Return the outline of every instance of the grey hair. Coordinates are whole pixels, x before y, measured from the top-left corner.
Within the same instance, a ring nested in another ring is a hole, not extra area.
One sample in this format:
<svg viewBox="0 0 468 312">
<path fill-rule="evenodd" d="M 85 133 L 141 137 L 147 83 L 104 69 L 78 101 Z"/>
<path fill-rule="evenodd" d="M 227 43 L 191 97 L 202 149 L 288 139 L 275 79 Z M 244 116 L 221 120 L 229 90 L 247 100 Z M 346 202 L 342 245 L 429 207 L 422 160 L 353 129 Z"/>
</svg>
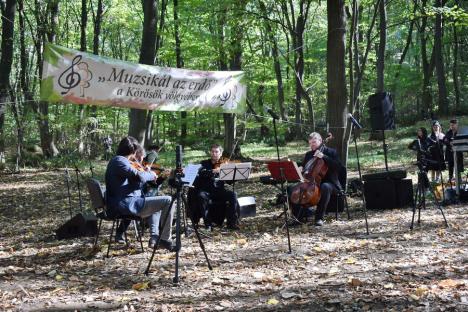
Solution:
<svg viewBox="0 0 468 312">
<path fill-rule="evenodd" d="M 311 134 L 310 132 L 309 139 L 309 140 L 314 139 L 318 139 L 322 141 L 323 141 L 322 136 L 317 132 L 312 132 Z"/>
</svg>

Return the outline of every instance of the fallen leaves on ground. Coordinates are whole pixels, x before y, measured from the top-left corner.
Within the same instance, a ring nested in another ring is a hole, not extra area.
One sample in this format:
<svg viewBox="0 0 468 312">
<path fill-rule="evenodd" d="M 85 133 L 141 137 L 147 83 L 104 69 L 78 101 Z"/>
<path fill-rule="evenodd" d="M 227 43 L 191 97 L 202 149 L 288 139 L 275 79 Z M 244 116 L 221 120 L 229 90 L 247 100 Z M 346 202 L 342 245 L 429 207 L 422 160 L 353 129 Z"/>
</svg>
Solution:
<svg viewBox="0 0 468 312">
<path fill-rule="evenodd" d="M 31 170 L 20 174 L 0 176 L 0 195 L 2 199 L 0 216 L 0 311 L 61 310 L 182 311 L 289 310 L 364 311 L 389 309 L 407 311 L 445 310 L 464 311 L 468 308 L 467 244 L 468 208 L 464 205 L 454 205 L 443 208 L 451 227 L 445 229 L 439 209 L 429 203 L 428 208 L 421 211 L 421 222 L 413 231 L 409 230 L 412 213 L 410 208 L 383 211 L 368 211 L 370 235 L 366 235 L 360 198 L 350 198 L 352 219 L 347 221 L 344 215 L 337 221 L 330 217 L 322 228 L 310 224 L 290 229 L 292 253 L 288 253 L 288 244 L 283 218 L 277 218 L 284 208 L 271 205 L 278 191 L 274 187 L 262 185 L 255 180 L 235 185 L 239 194 L 256 196 L 257 216 L 243 220 L 241 231 L 232 232 L 217 228 L 203 236 L 203 242 L 214 270 L 210 271 L 195 235 L 182 238 L 179 267 L 180 281 L 178 287 L 174 287 L 175 254 L 157 250 L 148 276 L 144 275 L 151 251 L 141 252 L 138 244 L 130 231 L 130 248 L 113 244 L 110 258 L 105 257 L 110 224 L 104 223 L 98 246 L 92 247 L 93 237 L 57 241 L 53 231 L 78 212 L 79 203 L 75 185 L 72 185 L 72 213 L 70 214 L 63 173 L 59 171 L 44 172 Z M 86 192 L 82 189 L 84 207 L 90 207 Z"/>
</svg>

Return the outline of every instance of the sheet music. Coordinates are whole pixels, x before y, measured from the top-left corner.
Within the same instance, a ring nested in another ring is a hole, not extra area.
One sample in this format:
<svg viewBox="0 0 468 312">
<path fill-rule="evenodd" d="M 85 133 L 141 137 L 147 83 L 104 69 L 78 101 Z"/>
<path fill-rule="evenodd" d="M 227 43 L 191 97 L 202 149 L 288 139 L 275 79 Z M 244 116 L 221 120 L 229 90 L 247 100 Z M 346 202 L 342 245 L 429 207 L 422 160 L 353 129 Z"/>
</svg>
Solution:
<svg viewBox="0 0 468 312">
<path fill-rule="evenodd" d="M 282 161 L 273 160 L 267 163 L 268 167 L 273 179 L 277 181 L 283 181 L 285 180 L 291 182 L 299 181 L 303 181 L 303 177 L 301 171 L 295 162 L 290 160 Z"/>
<path fill-rule="evenodd" d="M 184 171 L 184 177 L 181 178 L 182 182 L 183 182 L 189 186 L 192 186 L 198 174 L 198 172 L 201 166 L 201 164 L 189 164 L 184 168 L 183 173 Z"/>
<path fill-rule="evenodd" d="M 230 181 L 237 180 L 235 181 L 242 180 L 247 180 L 250 176 L 252 164 L 251 162 L 247 162 L 243 163 L 231 163 L 221 164 L 220 169 L 220 171 L 219 180 Z"/>
</svg>

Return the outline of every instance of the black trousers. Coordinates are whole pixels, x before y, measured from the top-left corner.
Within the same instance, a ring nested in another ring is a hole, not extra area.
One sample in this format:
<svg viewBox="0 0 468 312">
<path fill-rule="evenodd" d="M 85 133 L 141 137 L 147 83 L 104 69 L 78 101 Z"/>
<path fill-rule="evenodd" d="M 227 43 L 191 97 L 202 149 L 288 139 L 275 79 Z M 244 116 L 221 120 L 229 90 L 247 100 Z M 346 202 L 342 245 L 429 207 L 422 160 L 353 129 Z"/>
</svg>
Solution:
<svg viewBox="0 0 468 312">
<path fill-rule="evenodd" d="M 449 155 L 446 155 L 450 157 L 446 157 L 448 165 L 449 173 L 449 179 L 451 179 L 453 178 L 454 170 L 454 163 L 453 154 Z M 457 159 L 458 171 L 459 173 L 464 171 L 463 157 L 463 153 L 459 152 L 457 152 L 456 155 Z"/>
<path fill-rule="evenodd" d="M 238 223 L 239 215 L 239 209 L 237 199 L 237 195 L 235 192 L 221 188 L 215 188 L 211 190 L 202 190 L 192 189 L 189 193 L 189 203 L 190 215 L 194 223 L 198 223 L 201 217 L 203 218 L 205 226 L 210 226 L 214 223 L 218 225 L 223 225 L 225 219 L 228 226 L 235 225 Z"/>
<path fill-rule="evenodd" d="M 317 205 L 317 209 L 315 215 L 315 220 L 323 219 L 328 207 L 332 195 L 336 196 L 338 193 L 338 191 L 334 184 L 333 184 L 329 182 L 325 182 L 321 184 L 320 189 L 320 194 L 321 196 L 318 204 Z"/>
</svg>

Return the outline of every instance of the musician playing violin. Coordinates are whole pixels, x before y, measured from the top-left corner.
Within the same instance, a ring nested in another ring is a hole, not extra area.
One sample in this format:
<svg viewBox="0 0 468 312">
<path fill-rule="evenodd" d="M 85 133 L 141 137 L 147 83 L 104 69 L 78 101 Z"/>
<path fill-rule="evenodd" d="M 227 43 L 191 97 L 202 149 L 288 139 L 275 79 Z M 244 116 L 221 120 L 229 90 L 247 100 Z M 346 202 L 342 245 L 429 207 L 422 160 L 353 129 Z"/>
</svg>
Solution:
<svg viewBox="0 0 468 312">
<path fill-rule="evenodd" d="M 141 190 L 143 184 L 157 179 L 156 173 L 142 166 L 131 162 L 141 160 L 144 150 L 136 139 L 128 135 L 121 140 L 117 149 L 117 155 L 110 160 L 107 167 L 105 176 L 107 212 L 109 216 L 114 217 L 129 215 L 138 216 L 142 218 L 148 218 L 149 230 L 151 235 L 148 246 L 153 247 L 159 235 L 159 223 L 161 210 L 163 214 L 163 218 L 169 213 L 170 215 L 169 220 L 173 219 L 173 212 L 170 206 L 171 200 L 171 196 L 158 196 L 144 197 Z M 175 245 L 171 240 L 171 222 L 168 222 L 166 226 L 162 229 L 160 246 L 171 251 L 175 251 Z M 124 229 L 120 228 L 115 235 L 118 240 L 123 234 Z"/>
<path fill-rule="evenodd" d="M 160 147 L 156 145 L 149 145 L 146 149 L 145 155 L 141 162 L 144 166 L 148 166 L 152 169 L 154 169 L 159 166 L 156 162 L 159 158 Z M 157 196 L 160 186 L 165 179 L 161 174 L 160 170 L 152 170 L 158 173 L 158 178 L 154 181 L 148 182 L 144 184 L 143 189 L 145 196 Z"/>
<path fill-rule="evenodd" d="M 233 230 L 238 230 L 239 209 L 237 199 L 237 194 L 233 191 L 229 190 L 225 188 L 224 181 L 220 181 L 215 178 L 219 177 L 220 166 L 222 162 L 222 147 L 217 144 L 212 144 L 210 151 L 210 159 L 202 161 L 198 176 L 195 181 L 194 188 L 189 193 L 190 208 L 194 222 L 198 223 L 199 219 L 203 217 L 205 227 L 210 228 L 215 224 L 222 226 L 226 218 L 227 228 Z"/>
<path fill-rule="evenodd" d="M 310 150 L 304 156 L 302 172 L 305 176 L 307 171 L 306 164 L 313 158 L 323 159 L 328 168 L 328 169 L 325 175 L 321 180 L 320 187 L 320 199 L 317 205 L 315 213 L 315 226 L 322 226 L 324 217 L 330 201 L 330 197 L 333 195 L 337 195 L 342 189 L 339 179 L 339 173 L 343 166 L 342 166 L 337 153 L 335 149 L 323 145 L 323 141 L 321 136 L 318 132 L 314 132 L 309 135 L 309 139 L 308 139 Z M 291 204 L 292 212 L 297 219 L 301 219 L 303 217 L 304 209 L 299 205 Z"/>
</svg>

